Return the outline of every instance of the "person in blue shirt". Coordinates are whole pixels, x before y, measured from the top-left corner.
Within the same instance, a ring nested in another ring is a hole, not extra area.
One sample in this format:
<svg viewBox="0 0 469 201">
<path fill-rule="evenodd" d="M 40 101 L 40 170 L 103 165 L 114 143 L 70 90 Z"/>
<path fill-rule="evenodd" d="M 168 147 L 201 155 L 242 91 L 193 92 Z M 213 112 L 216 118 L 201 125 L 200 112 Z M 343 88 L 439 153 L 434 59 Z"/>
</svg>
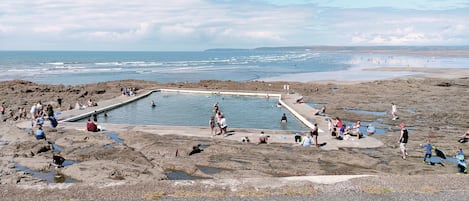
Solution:
<svg viewBox="0 0 469 201">
<path fill-rule="evenodd" d="M 38 129 L 35 134 L 36 139 L 39 140 L 43 139 L 46 140 L 46 137 L 44 132 L 41 125 L 40 127 L 39 125 Z"/>
<path fill-rule="evenodd" d="M 421 148 L 425 148 L 425 155 L 423 159 L 423 162 L 427 162 L 426 160 L 431 158 L 432 156 L 432 148 L 433 148 L 432 144 L 431 144 L 429 139 L 427 139 L 426 142 L 426 144 L 422 145 L 421 143 L 420 146 Z"/>
<path fill-rule="evenodd" d="M 376 131 L 375 127 L 371 124 L 370 123 L 367 127 L 367 132 L 369 136 L 374 135 Z"/>
<path fill-rule="evenodd" d="M 457 165 L 458 170 L 458 174 L 459 173 L 467 174 L 467 165 L 465 161 L 464 154 L 462 150 L 463 149 L 458 146 L 455 147 L 456 152 L 456 156 L 458 163 L 458 167 Z"/>
<path fill-rule="evenodd" d="M 44 120 L 43 116 L 38 116 L 36 119 L 36 124 L 40 126 L 42 126 L 44 124 Z"/>
</svg>

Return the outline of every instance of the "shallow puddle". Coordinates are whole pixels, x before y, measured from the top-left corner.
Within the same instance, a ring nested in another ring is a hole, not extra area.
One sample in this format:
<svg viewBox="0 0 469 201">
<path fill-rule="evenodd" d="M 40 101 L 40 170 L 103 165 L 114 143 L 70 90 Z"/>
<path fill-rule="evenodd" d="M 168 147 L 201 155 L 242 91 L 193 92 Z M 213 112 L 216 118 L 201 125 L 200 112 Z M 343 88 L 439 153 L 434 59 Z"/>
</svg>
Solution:
<svg viewBox="0 0 469 201">
<path fill-rule="evenodd" d="M 123 144 L 124 142 L 124 140 L 123 140 L 118 137 L 120 135 L 116 133 L 108 133 L 105 135 L 109 137 L 118 143 Z"/>
<path fill-rule="evenodd" d="M 382 116 L 386 115 L 387 112 L 370 111 L 364 110 L 348 109 L 347 109 L 345 111 L 347 112 L 351 112 L 359 114 L 368 114 L 378 116 Z"/>
<path fill-rule="evenodd" d="M 47 182 L 48 183 L 73 183 L 73 179 L 62 174 L 54 171 L 46 172 L 42 172 L 33 170 L 19 164 L 16 164 L 15 167 L 17 170 L 30 174 L 34 177 L 38 178 Z"/>
<path fill-rule="evenodd" d="M 206 174 L 214 174 L 219 173 L 224 170 L 221 169 L 212 167 L 198 167 L 199 170 Z"/>
<path fill-rule="evenodd" d="M 53 151 L 60 152 L 63 150 L 61 147 L 56 144 L 52 144 L 53 150 Z"/>
<path fill-rule="evenodd" d="M 64 166 L 64 167 L 73 165 L 77 163 L 77 161 L 73 160 L 65 160 L 62 165 Z"/>
<path fill-rule="evenodd" d="M 30 135 L 34 133 L 33 132 L 32 128 L 21 128 L 21 130 L 22 130 L 28 134 Z"/>
<path fill-rule="evenodd" d="M 200 145 L 199 148 L 202 149 L 206 149 L 211 145 Z"/>
<path fill-rule="evenodd" d="M 204 179 L 206 178 L 200 177 L 192 176 L 182 171 L 170 171 L 165 173 L 169 181 L 170 180 L 191 180 Z"/>
</svg>

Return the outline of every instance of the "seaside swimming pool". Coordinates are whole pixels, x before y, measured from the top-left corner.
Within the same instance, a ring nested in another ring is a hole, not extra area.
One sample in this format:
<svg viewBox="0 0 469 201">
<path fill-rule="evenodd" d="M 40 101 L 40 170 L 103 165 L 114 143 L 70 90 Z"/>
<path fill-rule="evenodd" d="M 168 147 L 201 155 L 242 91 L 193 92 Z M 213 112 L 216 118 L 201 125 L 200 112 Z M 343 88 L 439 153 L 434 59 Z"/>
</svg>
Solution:
<svg viewBox="0 0 469 201">
<path fill-rule="evenodd" d="M 98 123 L 104 123 L 146 125 L 194 126 L 208 126 L 209 119 L 212 116 L 214 103 L 218 102 L 220 109 L 225 116 L 228 126 L 228 131 L 231 128 L 248 128 L 278 130 L 299 131 L 308 129 L 285 109 L 276 107 L 279 98 L 273 97 L 268 98 L 259 96 L 226 95 L 208 94 L 181 93 L 173 92 L 155 92 L 146 97 L 136 101 L 111 110 L 107 112 L 108 118 L 101 114 L 98 115 Z M 279 123 L 283 113 L 285 113 L 288 119 L 288 123 Z M 151 100 L 156 102 L 157 107 L 151 107 Z M 87 119 L 82 119 L 81 122 L 86 122 Z"/>
</svg>

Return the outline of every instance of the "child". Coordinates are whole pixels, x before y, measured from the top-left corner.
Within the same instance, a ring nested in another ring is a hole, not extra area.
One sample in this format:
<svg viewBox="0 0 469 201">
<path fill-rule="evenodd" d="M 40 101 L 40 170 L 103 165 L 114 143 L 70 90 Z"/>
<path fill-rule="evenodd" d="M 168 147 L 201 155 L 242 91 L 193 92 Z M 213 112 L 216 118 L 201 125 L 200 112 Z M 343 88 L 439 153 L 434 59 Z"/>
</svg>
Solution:
<svg viewBox="0 0 469 201">
<path fill-rule="evenodd" d="M 43 139 L 46 140 L 46 137 L 41 125 L 39 125 L 38 129 L 35 134 L 36 139 L 39 140 Z"/>
<path fill-rule="evenodd" d="M 301 143 L 302 141 L 302 137 L 300 133 L 296 132 L 294 136 L 295 140 L 295 143 Z"/>
<path fill-rule="evenodd" d="M 429 139 L 427 139 L 426 142 L 427 144 L 424 145 L 420 144 L 420 145 L 421 148 L 425 148 L 426 152 L 425 151 L 425 155 L 423 159 L 423 162 L 428 162 L 426 161 L 427 157 L 429 160 L 432 156 L 432 148 L 433 146 L 431 144 Z"/>
<path fill-rule="evenodd" d="M 467 173 L 467 165 L 465 161 L 464 154 L 462 150 L 463 149 L 458 146 L 455 147 L 456 155 L 456 156 L 458 164 L 457 169 L 458 167 L 458 173 L 468 174 Z"/>
</svg>

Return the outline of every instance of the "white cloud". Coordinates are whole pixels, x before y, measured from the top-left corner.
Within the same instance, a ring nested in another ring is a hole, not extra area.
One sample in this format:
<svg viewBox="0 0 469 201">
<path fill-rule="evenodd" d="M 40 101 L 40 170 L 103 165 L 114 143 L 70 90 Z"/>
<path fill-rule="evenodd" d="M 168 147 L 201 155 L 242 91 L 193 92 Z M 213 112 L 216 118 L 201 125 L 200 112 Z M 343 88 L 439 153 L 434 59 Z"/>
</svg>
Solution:
<svg viewBox="0 0 469 201">
<path fill-rule="evenodd" d="M 96 44 L 103 44 L 98 48 L 109 49 L 120 47 L 138 50 L 198 50 L 217 47 L 252 48 L 260 46 L 321 45 L 366 45 L 421 44 L 469 44 L 469 39 L 465 36 L 469 35 L 469 13 L 464 9 L 446 11 L 442 10 L 406 10 L 399 7 L 395 9 L 366 7 L 356 9 L 345 6 L 331 7 L 317 7 L 327 5 L 325 1 L 317 4 L 307 4 L 312 1 L 301 0 L 293 4 L 283 3 L 275 6 L 263 0 L 247 1 L 187 0 L 166 1 L 158 0 L 140 0 L 126 1 L 104 0 L 82 0 L 78 1 L 64 0 L 40 0 L 36 1 L 20 0 L 0 0 L 0 38 L 3 49 L 22 48 L 41 49 L 46 42 L 49 48 L 64 49 L 79 49 L 96 48 Z M 17 43 L 30 45 L 18 47 Z M 455 3 L 451 5 L 463 5 Z"/>
<path fill-rule="evenodd" d="M 7 33 L 11 32 L 15 30 L 15 27 L 14 26 L 2 25 L 0 23 L 0 33 Z"/>
<path fill-rule="evenodd" d="M 34 27 L 33 30 L 34 32 L 41 33 L 58 32 L 60 32 L 64 30 L 64 28 L 60 26 L 41 26 L 43 27 L 36 26 L 38 27 Z"/>
</svg>

